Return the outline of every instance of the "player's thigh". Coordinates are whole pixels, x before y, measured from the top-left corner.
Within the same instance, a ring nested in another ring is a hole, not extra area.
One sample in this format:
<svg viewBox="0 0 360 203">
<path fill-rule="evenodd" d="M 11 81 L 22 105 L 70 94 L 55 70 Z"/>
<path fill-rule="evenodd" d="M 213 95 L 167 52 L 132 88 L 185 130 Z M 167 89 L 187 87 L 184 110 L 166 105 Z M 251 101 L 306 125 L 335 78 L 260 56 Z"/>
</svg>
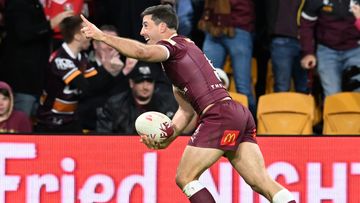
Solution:
<svg viewBox="0 0 360 203">
<path fill-rule="evenodd" d="M 226 155 L 233 166 L 249 185 L 254 186 L 258 186 L 259 183 L 263 183 L 269 180 L 269 176 L 266 170 L 263 157 L 259 147 L 257 144 L 249 142 L 242 142 L 236 151 L 230 151 L 226 153 Z"/>
<path fill-rule="evenodd" d="M 199 177 L 203 172 L 217 161 L 222 156 L 224 152 L 222 150 L 213 148 L 203 148 L 191 146 L 187 145 L 185 149 L 179 164 L 177 171 L 177 179 L 183 182 L 191 181 L 199 178 Z"/>
</svg>

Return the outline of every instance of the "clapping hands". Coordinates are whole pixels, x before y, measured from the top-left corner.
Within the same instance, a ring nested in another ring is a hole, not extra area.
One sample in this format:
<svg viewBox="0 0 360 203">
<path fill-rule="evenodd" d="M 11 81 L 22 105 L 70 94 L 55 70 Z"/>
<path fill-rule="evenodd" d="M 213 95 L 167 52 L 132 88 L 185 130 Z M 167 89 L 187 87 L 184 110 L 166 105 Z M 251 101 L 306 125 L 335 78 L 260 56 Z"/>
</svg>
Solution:
<svg viewBox="0 0 360 203">
<path fill-rule="evenodd" d="M 104 49 L 100 51 L 100 59 L 102 64 L 106 71 L 108 71 L 111 75 L 115 76 L 118 75 L 123 68 L 124 67 L 124 63 L 121 61 L 119 53 L 114 49 L 109 47 L 108 49 Z"/>
</svg>

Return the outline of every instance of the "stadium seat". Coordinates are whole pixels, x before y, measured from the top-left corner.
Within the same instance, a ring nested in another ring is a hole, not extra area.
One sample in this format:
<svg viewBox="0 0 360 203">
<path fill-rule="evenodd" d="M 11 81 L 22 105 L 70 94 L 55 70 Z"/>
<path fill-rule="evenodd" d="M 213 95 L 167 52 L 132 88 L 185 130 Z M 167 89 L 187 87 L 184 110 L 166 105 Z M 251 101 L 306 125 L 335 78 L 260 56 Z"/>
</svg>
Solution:
<svg viewBox="0 0 360 203">
<path fill-rule="evenodd" d="M 248 99 L 246 95 L 240 93 L 234 92 L 229 92 L 229 94 L 232 98 L 233 100 L 238 102 L 240 103 L 246 107 L 248 107 Z"/>
<path fill-rule="evenodd" d="M 264 95 L 259 98 L 257 113 L 258 128 L 257 132 L 258 134 L 277 135 L 308 135 L 313 133 L 312 129 L 312 125 L 314 117 L 315 102 L 313 96 L 310 95 L 292 92 L 283 92 L 279 93 L 272 93 Z"/>
<path fill-rule="evenodd" d="M 324 107 L 323 120 L 324 118 L 323 134 L 332 135 L 353 135 L 355 134 L 360 135 L 360 93 L 356 92 L 343 92 L 332 95 L 326 97 L 324 103 Z"/>
</svg>

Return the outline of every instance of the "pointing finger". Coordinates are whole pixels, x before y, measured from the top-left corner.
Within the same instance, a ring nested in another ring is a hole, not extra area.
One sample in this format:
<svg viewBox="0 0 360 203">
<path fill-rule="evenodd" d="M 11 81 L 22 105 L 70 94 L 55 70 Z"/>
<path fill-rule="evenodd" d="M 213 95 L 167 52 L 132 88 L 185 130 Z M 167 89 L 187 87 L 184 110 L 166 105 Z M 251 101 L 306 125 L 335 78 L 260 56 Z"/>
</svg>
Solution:
<svg viewBox="0 0 360 203">
<path fill-rule="evenodd" d="M 84 22 L 88 25 L 91 24 L 82 14 L 80 16 L 83 21 Z"/>
</svg>

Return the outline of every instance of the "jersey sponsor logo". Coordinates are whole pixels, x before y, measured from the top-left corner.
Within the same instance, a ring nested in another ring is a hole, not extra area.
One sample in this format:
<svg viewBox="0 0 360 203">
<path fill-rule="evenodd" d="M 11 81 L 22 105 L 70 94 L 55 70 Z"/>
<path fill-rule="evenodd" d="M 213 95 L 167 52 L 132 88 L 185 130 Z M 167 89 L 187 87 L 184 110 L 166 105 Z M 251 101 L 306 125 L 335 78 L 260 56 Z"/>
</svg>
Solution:
<svg viewBox="0 0 360 203">
<path fill-rule="evenodd" d="M 63 93 L 67 95 L 72 94 L 78 95 L 79 94 L 79 90 L 77 89 L 71 89 L 70 86 L 65 86 L 64 90 L 63 88 Z"/>
<path fill-rule="evenodd" d="M 73 61 L 69 59 L 63 58 L 56 58 L 55 61 L 56 65 L 59 70 L 64 70 L 76 68 L 76 67 Z"/>
<path fill-rule="evenodd" d="M 221 140 L 221 145 L 224 146 L 234 146 L 239 135 L 239 132 L 241 131 L 235 130 L 225 130 Z"/>
<path fill-rule="evenodd" d="M 225 88 L 222 83 L 217 83 L 219 84 L 214 84 L 210 85 L 211 89 L 224 88 Z"/>
<path fill-rule="evenodd" d="M 63 119 L 54 117 L 52 119 L 52 123 L 56 125 L 62 125 L 63 123 Z"/>
</svg>

